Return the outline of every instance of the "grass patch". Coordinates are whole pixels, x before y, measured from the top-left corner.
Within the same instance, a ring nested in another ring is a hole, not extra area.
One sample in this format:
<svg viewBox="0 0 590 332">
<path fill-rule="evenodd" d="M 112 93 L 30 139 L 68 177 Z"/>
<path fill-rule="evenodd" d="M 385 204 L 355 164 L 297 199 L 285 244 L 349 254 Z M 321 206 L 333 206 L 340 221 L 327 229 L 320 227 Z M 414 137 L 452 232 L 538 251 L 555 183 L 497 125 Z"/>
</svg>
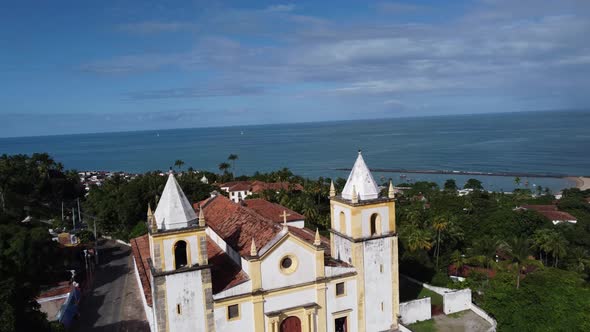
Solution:
<svg viewBox="0 0 590 332">
<path fill-rule="evenodd" d="M 406 279 L 402 277 L 400 280 L 400 302 L 405 302 L 422 298 L 429 297 L 431 298 L 431 304 L 434 305 L 442 306 L 443 302 L 442 296 L 436 293 Z"/>
<path fill-rule="evenodd" d="M 437 331 L 436 328 L 435 324 L 433 319 L 429 320 L 415 323 L 408 326 L 409 329 L 414 332 L 433 332 Z"/>
</svg>

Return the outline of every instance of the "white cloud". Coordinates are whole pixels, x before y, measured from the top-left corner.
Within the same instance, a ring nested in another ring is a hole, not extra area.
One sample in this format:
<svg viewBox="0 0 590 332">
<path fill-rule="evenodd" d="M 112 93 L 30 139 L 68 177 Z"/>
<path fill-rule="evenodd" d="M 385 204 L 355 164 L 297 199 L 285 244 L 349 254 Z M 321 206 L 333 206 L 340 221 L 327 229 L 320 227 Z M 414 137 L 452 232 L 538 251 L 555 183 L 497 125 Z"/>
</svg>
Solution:
<svg viewBox="0 0 590 332">
<path fill-rule="evenodd" d="M 277 5 L 272 5 L 267 7 L 265 10 L 265 11 L 270 12 L 290 12 L 294 10 L 295 9 L 295 5 L 293 4 L 275 4 Z"/>
</svg>

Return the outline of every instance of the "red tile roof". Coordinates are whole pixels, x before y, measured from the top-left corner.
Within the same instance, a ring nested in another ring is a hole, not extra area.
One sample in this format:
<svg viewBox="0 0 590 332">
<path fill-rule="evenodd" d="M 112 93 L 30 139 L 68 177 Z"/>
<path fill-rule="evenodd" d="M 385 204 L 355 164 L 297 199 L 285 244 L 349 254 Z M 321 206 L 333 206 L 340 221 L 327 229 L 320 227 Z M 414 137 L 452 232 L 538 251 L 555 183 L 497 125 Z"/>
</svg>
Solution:
<svg viewBox="0 0 590 332">
<path fill-rule="evenodd" d="M 232 186 L 228 189 L 230 192 L 235 191 L 249 191 L 251 190 L 251 186 L 250 184 L 246 182 L 247 183 L 238 183 Z"/>
<path fill-rule="evenodd" d="M 285 210 L 288 215 L 287 220 L 288 222 L 292 221 L 303 220 L 306 218 L 304 216 L 296 212 L 286 208 L 278 204 L 272 203 L 266 200 L 262 199 L 248 199 L 243 202 L 247 208 L 249 208 L 253 210 L 260 215 L 275 222 L 279 223 L 283 223 L 283 217 L 280 216 Z"/>
<path fill-rule="evenodd" d="M 226 289 L 231 288 L 249 279 L 247 275 L 214 241 L 207 237 L 207 248 L 209 264 L 212 264 L 211 274 L 212 272 L 212 289 L 214 295 Z"/>
<path fill-rule="evenodd" d="M 232 287 L 248 280 L 247 274 L 236 264 L 232 260 L 220 247 L 216 245 L 214 241 L 207 237 L 207 248 L 209 264 L 211 264 L 212 281 L 213 293 L 215 294 L 221 291 Z M 148 305 L 152 307 L 151 281 L 151 272 L 148 263 L 150 256 L 148 234 L 137 238 L 131 239 L 131 244 L 134 258 L 137 265 L 142 286 Z"/>
<path fill-rule="evenodd" d="M 196 207 L 202 206 L 207 226 L 217 233 L 225 242 L 244 257 L 249 257 L 250 247 L 252 239 L 254 239 L 257 247 L 261 248 L 265 245 L 281 231 L 282 227 L 273 221 L 262 216 L 250 209 L 233 202 L 224 196 L 219 195 L 208 199 L 199 203 L 195 203 Z"/>
<path fill-rule="evenodd" d="M 58 283 L 51 288 L 41 292 L 39 296 L 37 297 L 38 299 L 52 297 L 69 293 L 71 291 L 72 287 L 72 286 L 69 281 L 63 281 Z"/>
<path fill-rule="evenodd" d="M 529 210 L 533 210 L 538 212 L 550 220 L 557 220 L 561 221 L 572 220 L 577 220 L 577 218 L 566 212 L 558 211 L 557 205 L 523 205 L 522 208 Z"/>
<path fill-rule="evenodd" d="M 558 209 L 556 205 L 523 205 L 522 208 L 538 211 L 557 211 Z"/>
<path fill-rule="evenodd" d="M 268 183 L 260 181 L 253 181 L 252 184 L 252 192 L 257 193 L 267 190 L 272 190 L 277 191 L 281 190 L 292 191 L 300 191 L 304 188 L 299 184 L 293 184 L 286 182 L 280 182 Z"/>
<path fill-rule="evenodd" d="M 142 288 L 148 305 L 152 306 L 151 278 L 151 272 L 149 266 L 148 260 L 150 257 L 149 241 L 147 233 L 146 235 L 131 239 L 130 242 L 132 249 L 133 255 L 139 274 Z"/>
</svg>

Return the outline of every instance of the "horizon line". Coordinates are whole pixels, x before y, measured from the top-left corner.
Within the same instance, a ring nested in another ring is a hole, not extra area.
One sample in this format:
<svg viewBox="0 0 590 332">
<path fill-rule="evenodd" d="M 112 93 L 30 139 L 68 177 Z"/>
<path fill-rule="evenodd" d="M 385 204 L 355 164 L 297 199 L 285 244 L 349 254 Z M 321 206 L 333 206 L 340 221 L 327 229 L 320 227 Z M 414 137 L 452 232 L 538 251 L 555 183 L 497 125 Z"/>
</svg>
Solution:
<svg viewBox="0 0 590 332">
<path fill-rule="evenodd" d="M 326 120 L 318 121 L 303 121 L 285 122 L 267 123 L 240 125 L 211 126 L 205 127 L 182 127 L 158 129 L 160 128 L 133 130 L 99 131 L 95 132 L 83 132 L 63 134 L 36 135 L 22 136 L 0 136 L 0 140 L 5 139 L 30 138 L 49 137 L 72 136 L 109 134 L 130 133 L 135 133 L 159 131 L 187 130 L 190 129 L 209 129 L 228 128 L 243 127 L 243 128 L 260 126 L 283 125 L 315 124 L 344 122 L 365 121 L 387 120 L 396 119 L 427 118 L 450 117 L 454 116 L 483 115 L 508 114 L 523 113 L 535 113 L 558 112 L 589 112 L 590 109 L 584 109 L 578 108 L 576 109 L 556 109 L 534 110 L 512 111 L 487 112 L 481 113 L 464 113 L 429 115 L 420 115 L 400 116 L 357 119 Z"/>
</svg>

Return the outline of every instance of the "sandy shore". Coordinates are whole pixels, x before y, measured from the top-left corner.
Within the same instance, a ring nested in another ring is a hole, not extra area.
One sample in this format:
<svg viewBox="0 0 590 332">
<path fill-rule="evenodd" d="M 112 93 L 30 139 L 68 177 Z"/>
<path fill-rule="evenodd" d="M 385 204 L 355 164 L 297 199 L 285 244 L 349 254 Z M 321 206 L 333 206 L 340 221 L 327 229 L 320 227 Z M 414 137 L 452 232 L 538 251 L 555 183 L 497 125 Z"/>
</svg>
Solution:
<svg viewBox="0 0 590 332">
<path fill-rule="evenodd" d="M 576 182 L 576 187 L 580 189 L 581 190 L 585 190 L 590 189 L 590 177 L 568 177 L 567 179 L 571 180 Z"/>
</svg>

